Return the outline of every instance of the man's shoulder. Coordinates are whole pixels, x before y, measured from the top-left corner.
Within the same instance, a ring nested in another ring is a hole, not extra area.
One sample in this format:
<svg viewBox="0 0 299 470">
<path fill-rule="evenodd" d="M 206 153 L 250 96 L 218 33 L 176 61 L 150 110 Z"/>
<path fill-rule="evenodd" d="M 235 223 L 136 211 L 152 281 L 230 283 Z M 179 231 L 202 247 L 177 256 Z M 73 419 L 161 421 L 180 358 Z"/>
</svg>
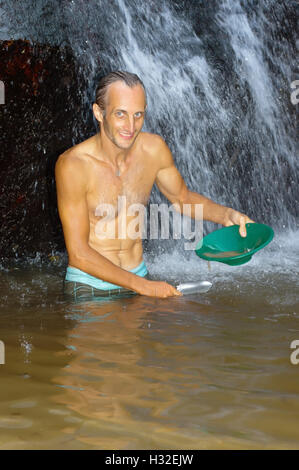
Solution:
<svg viewBox="0 0 299 470">
<path fill-rule="evenodd" d="M 56 163 L 56 170 L 65 171 L 82 171 L 87 165 L 87 161 L 90 156 L 87 151 L 86 146 L 84 145 L 86 141 L 72 147 L 68 149 L 59 156 Z"/>
<path fill-rule="evenodd" d="M 150 152 L 154 152 L 166 146 L 165 140 L 159 135 L 154 133 L 142 132 L 142 145 L 144 149 Z"/>
<path fill-rule="evenodd" d="M 169 160 L 169 155 L 171 158 L 171 153 L 165 141 L 161 136 L 157 134 L 147 133 L 143 133 L 142 148 L 143 152 L 150 156 L 153 160 L 157 161 L 157 164 L 164 166 L 164 160 Z"/>
<path fill-rule="evenodd" d="M 143 151 L 150 155 L 155 162 L 157 162 L 159 169 L 163 168 L 168 167 L 173 164 L 173 158 L 170 149 L 165 141 L 160 135 L 156 134 L 147 133 L 143 133 Z"/>
</svg>

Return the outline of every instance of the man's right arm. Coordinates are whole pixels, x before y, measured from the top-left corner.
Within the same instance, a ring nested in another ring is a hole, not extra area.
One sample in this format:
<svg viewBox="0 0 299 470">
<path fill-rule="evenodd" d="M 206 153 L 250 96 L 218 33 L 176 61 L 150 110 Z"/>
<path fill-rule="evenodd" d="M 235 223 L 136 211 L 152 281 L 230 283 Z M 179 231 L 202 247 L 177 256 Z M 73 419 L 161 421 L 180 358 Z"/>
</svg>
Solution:
<svg viewBox="0 0 299 470">
<path fill-rule="evenodd" d="M 69 258 L 69 265 L 79 269 L 93 276 L 128 289 L 133 290 L 140 294 L 151 296 L 163 297 L 167 297 L 171 295 L 179 295 L 179 292 L 172 286 L 164 282 L 159 282 L 149 281 L 117 266 L 89 246 L 89 234 L 90 226 L 87 201 L 88 163 L 79 157 L 64 154 L 59 159 L 56 165 L 55 171 L 57 191 L 58 207 L 60 217 L 62 224 L 66 246 Z"/>
</svg>

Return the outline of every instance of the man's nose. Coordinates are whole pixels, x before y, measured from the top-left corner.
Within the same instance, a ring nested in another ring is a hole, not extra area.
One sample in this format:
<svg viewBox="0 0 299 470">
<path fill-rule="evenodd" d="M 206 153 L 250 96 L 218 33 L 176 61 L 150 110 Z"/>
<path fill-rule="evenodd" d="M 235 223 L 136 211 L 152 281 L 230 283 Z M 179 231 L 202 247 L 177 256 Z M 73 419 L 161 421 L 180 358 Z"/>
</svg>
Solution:
<svg viewBox="0 0 299 470">
<path fill-rule="evenodd" d="M 128 116 L 126 120 L 126 127 L 125 125 L 126 130 L 132 134 L 135 130 L 135 121 L 134 116 Z"/>
</svg>

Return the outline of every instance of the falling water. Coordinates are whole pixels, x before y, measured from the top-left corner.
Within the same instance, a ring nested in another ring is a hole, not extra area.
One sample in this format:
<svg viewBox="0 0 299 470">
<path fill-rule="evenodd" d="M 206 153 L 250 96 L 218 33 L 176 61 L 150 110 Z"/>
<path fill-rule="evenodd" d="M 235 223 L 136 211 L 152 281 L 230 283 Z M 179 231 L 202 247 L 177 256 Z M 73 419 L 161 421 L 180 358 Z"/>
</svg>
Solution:
<svg viewBox="0 0 299 470">
<path fill-rule="evenodd" d="M 217 2 L 217 8 L 210 14 L 219 38 L 223 38 L 229 59 L 222 67 L 215 59 L 219 47 L 216 34 L 214 42 L 215 52 L 207 51 L 201 34 L 196 34 L 189 20 L 171 7 L 168 2 L 137 2 L 126 0 L 114 1 L 108 10 L 106 1 L 93 0 L 82 8 L 82 2 L 72 1 L 65 8 L 68 39 L 85 74 L 89 74 L 92 91 L 94 87 L 92 79 L 98 73 L 96 59 L 99 55 L 104 70 L 127 69 L 140 75 L 146 86 L 149 104 L 146 129 L 164 136 L 174 154 L 177 165 L 191 188 L 225 204 L 242 209 L 259 221 L 296 227 L 299 173 L 294 134 L 294 111 L 289 103 L 290 85 L 292 74 L 291 65 L 294 52 L 292 45 L 275 37 L 269 25 L 273 19 L 267 17 L 273 8 L 274 2 L 269 0 L 252 15 L 251 9 L 257 2 L 249 2 L 246 7 L 239 1 L 231 2 L 227 1 Z M 274 47 L 268 44 L 270 35 L 277 43 Z"/>
<path fill-rule="evenodd" d="M 122 69 L 137 73 L 145 83 L 148 97 L 148 108 L 145 129 L 163 136 L 172 150 L 177 165 L 190 189 L 201 193 L 222 204 L 228 205 L 245 212 L 257 221 L 271 224 L 276 231 L 298 228 L 299 174 L 295 135 L 295 106 L 290 102 L 291 83 L 294 79 L 296 39 L 290 23 L 296 2 L 278 4 L 273 0 L 258 2 L 252 0 L 248 2 L 221 0 L 208 5 L 204 2 L 192 2 L 193 13 L 181 2 L 158 1 L 137 2 L 133 0 L 91 0 L 87 2 L 80 0 L 64 0 L 58 10 L 56 2 L 26 1 L 27 10 L 15 12 L 12 6 L 5 6 L 7 21 L 5 35 L 10 31 L 13 37 L 28 37 L 33 41 L 67 44 L 72 48 L 78 64 L 79 72 L 88 84 L 88 89 L 80 90 L 82 98 L 82 120 L 90 119 L 95 86 L 100 75 L 111 70 Z M 85 138 L 78 127 L 74 132 L 74 143 Z M 151 201 L 160 202 L 163 198 L 155 188 Z M 31 2 L 35 4 L 35 12 L 32 16 Z"/>
</svg>

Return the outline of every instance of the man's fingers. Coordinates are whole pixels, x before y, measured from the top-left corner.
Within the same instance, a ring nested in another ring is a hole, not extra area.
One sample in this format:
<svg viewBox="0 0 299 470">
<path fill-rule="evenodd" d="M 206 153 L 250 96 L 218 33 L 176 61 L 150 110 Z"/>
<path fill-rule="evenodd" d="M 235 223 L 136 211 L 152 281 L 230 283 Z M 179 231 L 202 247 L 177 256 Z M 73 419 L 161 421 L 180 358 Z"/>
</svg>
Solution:
<svg viewBox="0 0 299 470">
<path fill-rule="evenodd" d="M 240 219 L 240 227 L 239 232 L 242 237 L 246 237 L 247 234 L 246 229 L 245 221 L 245 217 L 241 216 Z"/>
<path fill-rule="evenodd" d="M 246 216 L 247 217 L 241 217 L 240 220 L 240 227 L 239 232 L 242 237 L 246 237 L 247 236 L 246 225 L 248 223 L 255 223 L 254 221 L 250 219 Z"/>
<path fill-rule="evenodd" d="M 184 295 L 173 286 L 172 285 L 162 281 L 163 282 L 155 281 L 151 281 L 155 283 L 155 287 L 154 288 L 153 293 L 155 297 L 164 298 L 170 297 L 173 296 L 179 296 Z"/>
<path fill-rule="evenodd" d="M 179 296 L 183 295 L 180 291 L 175 288 L 177 287 L 171 286 L 172 288 L 171 293 L 175 296 Z"/>
<path fill-rule="evenodd" d="M 175 295 L 178 296 L 182 296 L 183 295 L 182 292 L 181 292 L 176 289 L 175 290 Z"/>
</svg>

